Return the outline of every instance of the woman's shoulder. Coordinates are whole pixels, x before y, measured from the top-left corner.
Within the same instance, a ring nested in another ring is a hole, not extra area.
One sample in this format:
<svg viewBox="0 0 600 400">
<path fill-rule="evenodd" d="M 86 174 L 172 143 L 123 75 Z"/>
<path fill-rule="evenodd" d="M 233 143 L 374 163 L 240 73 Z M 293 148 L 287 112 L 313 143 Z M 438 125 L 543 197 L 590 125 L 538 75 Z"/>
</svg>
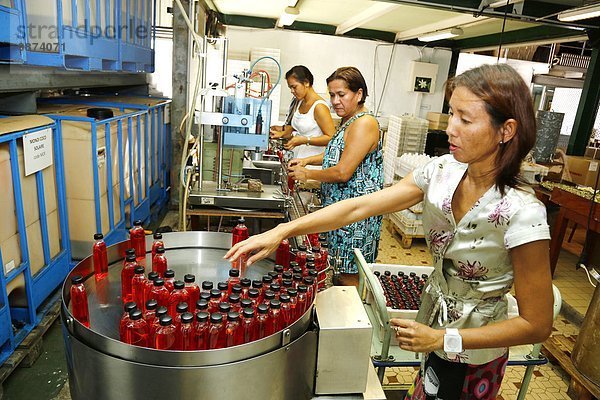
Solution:
<svg viewBox="0 0 600 400">
<path fill-rule="evenodd" d="M 376 118 L 371 113 L 367 112 L 361 112 L 355 116 L 353 121 L 350 123 L 349 128 L 354 129 L 374 129 L 379 131 L 379 124 Z"/>
</svg>

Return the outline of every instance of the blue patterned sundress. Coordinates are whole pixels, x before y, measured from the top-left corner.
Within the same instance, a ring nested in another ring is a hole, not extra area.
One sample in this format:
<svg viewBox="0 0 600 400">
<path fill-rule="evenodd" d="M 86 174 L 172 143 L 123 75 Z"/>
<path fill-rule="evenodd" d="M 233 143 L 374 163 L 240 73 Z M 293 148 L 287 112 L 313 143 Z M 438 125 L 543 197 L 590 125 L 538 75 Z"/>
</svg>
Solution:
<svg viewBox="0 0 600 400">
<path fill-rule="evenodd" d="M 357 273 L 357 267 L 354 262 L 353 248 L 360 248 L 367 262 L 374 262 L 377 256 L 382 220 L 382 216 L 374 216 L 333 231 L 328 232 L 329 254 L 333 256 L 339 255 L 341 259 L 340 273 Z M 367 154 L 348 181 L 341 183 L 321 183 L 322 203 L 326 206 L 350 198 L 357 197 L 378 191 L 383 188 L 383 165 L 381 135 L 376 149 Z M 344 132 L 355 120 L 371 113 L 361 112 L 351 118 L 341 126 L 326 147 L 323 160 L 323 169 L 337 165 L 345 148 Z"/>
</svg>

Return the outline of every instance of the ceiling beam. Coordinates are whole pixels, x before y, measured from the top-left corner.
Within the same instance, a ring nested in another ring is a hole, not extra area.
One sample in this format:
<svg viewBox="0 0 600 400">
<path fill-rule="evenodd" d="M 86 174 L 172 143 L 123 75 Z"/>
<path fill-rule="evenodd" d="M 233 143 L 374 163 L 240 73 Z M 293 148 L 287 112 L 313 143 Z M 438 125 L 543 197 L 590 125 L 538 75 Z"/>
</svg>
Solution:
<svg viewBox="0 0 600 400">
<path fill-rule="evenodd" d="M 471 25 L 475 23 L 484 22 L 490 19 L 487 17 L 478 17 L 468 14 L 462 14 L 455 17 L 438 21 L 434 23 L 421 26 L 417 28 L 409 29 L 402 31 L 396 33 L 395 41 L 401 41 L 413 39 L 426 33 L 436 32 L 436 31 L 467 25 Z"/>
<path fill-rule="evenodd" d="M 342 35 L 371 21 L 378 18 L 383 15 L 396 9 L 399 5 L 391 3 L 381 2 L 374 2 L 370 7 L 348 19 L 337 26 L 335 34 L 338 35 Z"/>
</svg>

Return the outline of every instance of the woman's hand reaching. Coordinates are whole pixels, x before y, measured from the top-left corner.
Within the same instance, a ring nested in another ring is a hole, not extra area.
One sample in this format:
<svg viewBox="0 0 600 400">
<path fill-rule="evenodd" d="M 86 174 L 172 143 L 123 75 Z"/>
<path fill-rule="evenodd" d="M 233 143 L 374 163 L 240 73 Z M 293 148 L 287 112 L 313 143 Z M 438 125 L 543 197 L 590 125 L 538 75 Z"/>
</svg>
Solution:
<svg viewBox="0 0 600 400">
<path fill-rule="evenodd" d="M 294 180 L 296 181 L 305 182 L 308 180 L 308 171 L 302 164 L 304 163 L 297 163 L 293 164 L 290 161 L 290 165 L 288 169 L 288 176 Z"/>
<path fill-rule="evenodd" d="M 303 136 L 297 135 L 290 139 L 284 144 L 284 148 L 287 150 L 291 150 L 298 146 L 302 145 L 307 144 L 307 138 Z"/>
<path fill-rule="evenodd" d="M 226 259 L 231 262 L 236 261 L 242 254 L 246 254 L 250 256 L 247 262 L 247 266 L 249 266 L 255 262 L 265 258 L 276 250 L 285 236 L 280 228 L 277 227 L 264 233 L 252 236 L 246 240 L 238 243 L 229 250 L 224 257 Z"/>
<path fill-rule="evenodd" d="M 435 350 L 443 349 L 443 343 L 444 331 L 432 328 L 420 323 L 411 320 L 399 319 L 390 319 L 390 324 L 399 343 L 401 349 L 414 352 L 431 352 Z"/>
<path fill-rule="evenodd" d="M 282 126 L 271 126 L 270 131 L 270 138 L 273 139 L 278 139 L 282 138 L 285 134 L 286 133 Z"/>
</svg>

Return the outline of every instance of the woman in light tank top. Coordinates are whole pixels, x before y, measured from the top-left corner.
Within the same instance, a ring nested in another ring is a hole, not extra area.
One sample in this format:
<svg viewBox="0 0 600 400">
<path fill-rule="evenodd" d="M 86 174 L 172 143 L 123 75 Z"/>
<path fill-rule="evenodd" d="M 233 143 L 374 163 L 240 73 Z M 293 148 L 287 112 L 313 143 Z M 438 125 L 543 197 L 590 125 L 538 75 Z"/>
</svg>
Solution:
<svg viewBox="0 0 600 400">
<path fill-rule="evenodd" d="M 327 104 L 313 89 L 313 74 L 304 66 L 295 66 L 286 73 L 286 80 L 292 94 L 298 101 L 298 105 L 293 112 L 290 125 L 271 127 L 271 138 L 283 138 L 288 140 L 284 146 L 288 150 L 293 150 L 295 158 L 303 158 L 317 155 L 323 152 L 325 147 L 336 130 Z"/>
</svg>

